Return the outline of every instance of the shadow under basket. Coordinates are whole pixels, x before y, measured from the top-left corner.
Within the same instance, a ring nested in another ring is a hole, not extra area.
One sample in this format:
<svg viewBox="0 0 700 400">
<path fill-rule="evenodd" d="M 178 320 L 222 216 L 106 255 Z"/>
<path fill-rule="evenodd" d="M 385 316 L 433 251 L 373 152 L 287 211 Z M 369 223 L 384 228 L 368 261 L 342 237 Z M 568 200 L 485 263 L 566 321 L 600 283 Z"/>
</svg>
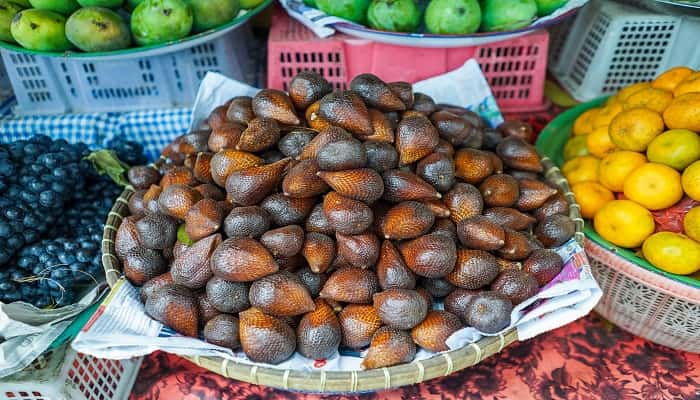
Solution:
<svg viewBox="0 0 700 400">
<path fill-rule="evenodd" d="M 587 238 L 585 242 L 585 249 L 590 261 L 592 271 L 603 292 L 603 296 L 595 310 L 609 321 L 633 334 L 665 346 L 689 352 L 700 353 L 700 289 L 675 281 L 657 273 L 645 269 L 613 252 L 608 250 Z"/>
<path fill-rule="evenodd" d="M 518 340 L 517 329 L 511 329 L 496 336 L 484 337 L 478 341 L 461 348 L 436 354 L 430 358 L 394 366 L 368 370 L 348 371 L 309 371 L 276 369 L 263 365 L 248 364 L 217 357 L 183 357 L 198 365 L 228 378 L 255 384 L 295 391 L 318 393 L 356 393 L 376 391 L 414 384 L 440 377 L 446 376 L 477 364 Z M 122 220 L 129 215 L 128 202 L 134 192 L 132 187 L 128 186 L 116 201 L 109 215 L 105 225 L 102 243 L 102 260 L 108 284 L 112 287 L 123 276 L 121 265 L 115 253 L 115 237 Z M 579 209 L 565 179 L 549 158 L 544 157 L 542 161 L 545 171 L 544 175 L 547 180 L 561 188 L 570 203 L 569 216 L 575 221 L 576 227 L 575 239 L 581 244 L 583 240 L 583 221 L 580 216 Z M 156 162 L 154 168 L 165 160 L 161 159 Z"/>
</svg>

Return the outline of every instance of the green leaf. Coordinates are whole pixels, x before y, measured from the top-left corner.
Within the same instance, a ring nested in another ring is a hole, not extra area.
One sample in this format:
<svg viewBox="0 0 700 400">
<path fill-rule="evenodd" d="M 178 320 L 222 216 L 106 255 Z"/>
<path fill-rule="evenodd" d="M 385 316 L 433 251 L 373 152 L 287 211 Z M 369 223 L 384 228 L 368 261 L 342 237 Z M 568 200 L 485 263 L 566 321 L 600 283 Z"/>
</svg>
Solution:
<svg viewBox="0 0 700 400">
<path fill-rule="evenodd" d="M 96 171 L 101 175 L 107 175 L 116 183 L 122 186 L 127 186 L 129 183 L 125 175 L 129 168 L 129 166 L 120 160 L 116 154 L 111 150 L 103 149 L 91 153 L 85 158 L 90 161 L 91 161 Z"/>
<path fill-rule="evenodd" d="M 189 236 L 186 231 L 186 224 L 181 224 L 178 229 L 177 233 L 177 237 L 178 241 L 188 246 L 190 246 L 194 244 L 194 242 Z"/>
</svg>

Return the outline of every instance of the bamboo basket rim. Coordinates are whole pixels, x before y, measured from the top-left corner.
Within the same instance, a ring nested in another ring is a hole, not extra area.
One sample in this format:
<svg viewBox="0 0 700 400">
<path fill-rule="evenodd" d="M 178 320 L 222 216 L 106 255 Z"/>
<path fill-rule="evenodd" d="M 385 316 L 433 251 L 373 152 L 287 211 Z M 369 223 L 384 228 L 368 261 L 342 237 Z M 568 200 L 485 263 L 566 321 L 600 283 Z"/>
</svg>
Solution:
<svg viewBox="0 0 700 400">
<path fill-rule="evenodd" d="M 620 256 L 616 253 L 607 249 L 592 239 L 586 237 L 584 244 L 585 251 L 590 257 L 598 259 L 605 255 L 609 256 L 615 260 L 615 265 L 610 265 L 604 264 L 610 268 L 612 268 L 630 278 L 666 295 L 694 304 L 700 304 L 700 289 L 669 278 L 665 276 L 643 268 L 639 268 L 637 264 Z"/>
<path fill-rule="evenodd" d="M 316 393 L 357 393 L 374 391 L 409 385 L 448 375 L 477 364 L 518 340 L 517 328 L 513 328 L 494 336 L 484 336 L 478 341 L 456 349 L 436 354 L 429 358 L 384 368 L 352 371 L 306 371 L 274 368 L 263 364 L 250 364 L 217 357 L 184 357 L 193 363 L 225 377 L 256 384 L 288 390 Z M 107 282 L 112 288 L 122 276 L 120 262 L 116 256 L 114 238 L 121 222 L 128 214 L 128 202 L 134 191 L 133 187 L 128 186 L 116 200 L 105 225 L 102 246 L 102 260 Z M 541 156 L 545 179 L 562 189 L 569 203 L 569 216 L 574 221 L 576 229 L 574 238 L 582 247 L 585 237 L 583 232 L 584 222 L 580 214 L 580 209 L 566 180 L 557 166 L 547 156 Z M 156 168 L 166 160 L 162 157 L 150 166 Z"/>
</svg>

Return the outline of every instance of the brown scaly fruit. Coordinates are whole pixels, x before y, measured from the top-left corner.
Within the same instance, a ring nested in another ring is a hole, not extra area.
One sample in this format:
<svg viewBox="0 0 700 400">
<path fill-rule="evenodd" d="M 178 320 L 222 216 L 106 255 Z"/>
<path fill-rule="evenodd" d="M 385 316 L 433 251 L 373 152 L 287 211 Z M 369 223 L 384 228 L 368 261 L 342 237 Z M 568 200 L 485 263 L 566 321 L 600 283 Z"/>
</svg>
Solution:
<svg viewBox="0 0 700 400">
<path fill-rule="evenodd" d="M 530 211 L 540 207 L 550 198 L 556 194 L 558 190 L 541 181 L 529 179 L 522 179 L 519 181 L 520 191 L 520 196 L 515 206 L 517 208 L 522 211 Z"/>
<path fill-rule="evenodd" d="M 203 334 L 206 341 L 215 345 L 231 349 L 236 349 L 240 347 L 239 328 L 239 320 L 235 316 L 227 314 L 219 314 L 207 322 L 203 330 Z"/>
<path fill-rule="evenodd" d="M 344 235 L 340 233 L 336 233 L 337 252 L 346 262 L 352 266 L 366 269 L 374 266 L 378 260 L 380 244 L 379 239 L 372 233 L 366 233 L 358 235 Z"/>
<path fill-rule="evenodd" d="M 425 278 L 423 277 L 419 279 L 419 285 L 423 288 L 429 293 L 432 298 L 442 298 L 450 294 L 455 288 L 449 281 L 444 278 Z"/>
<path fill-rule="evenodd" d="M 562 193 L 558 192 L 558 193 L 551 197 L 541 206 L 532 212 L 533 216 L 539 221 L 540 221 L 549 216 L 554 214 L 569 215 L 569 204 L 566 198 Z"/>
<path fill-rule="evenodd" d="M 506 328 L 510 323 L 511 313 L 513 306 L 509 299 L 498 293 L 491 291 L 486 291 L 478 294 L 472 297 L 467 305 L 466 314 L 460 317 L 469 325 L 484 333 L 494 334 Z"/>
<path fill-rule="evenodd" d="M 210 162 L 212 178 L 216 184 L 222 187 L 225 186 L 227 178 L 234 172 L 253 166 L 259 166 L 263 164 L 263 160 L 253 154 L 232 149 L 223 149 L 212 156 L 212 158 Z"/>
<path fill-rule="evenodd" d="M 491 286 L 491 290 L 504 296 L 510 300 L 515 306 L 530 298 L 536 295 L 539 289 L 539 285 L 536 278 L 530 273 L 516 269 L 506 269 L 500 273 Z"/>
<path fill-rule="evenodd" d="M 250 307 L 249 296 L 249 283 L 227 281 L 214 275 L 206 284 L 206 295 L 212 305 L 220 312 L 234 314 L 244 310 Z"/>
<path fill-rule="evenodd" d="M 374 202 L 380 198 L 384 191 L 384 184 L 381 176 L 374 170 L 367 168 L 339 171 L 321 171 L 316 174 L 331 187 L 334 191 L 343 196 L 370 204 Z"/>
<path fill-rule="evenodd" d="M 490 251 L 500 249 L 505 243 L 505 232 L 503 228 L 485 217 L 481 216 L 475 216 L 460 221 L 457 225 L 457 232 L 460 242 L 467 248 Z"/>
<path fill-rule="evenodd" d="M 305 114 L 305 118 L 309 127 L 318 131 L 322 131 L 322 130 L 332 126 L 331 123 L 320 115 L 320 100 L 313 103 L 306 109 Z"/>
<path fill-rule="evenodd" d="M 198 184 L 193 172 L 192 169 L 182 166 L 176 166 L 171 168 L 166 172 L 163 175 L 159 183 L 164 191 L 168 186 L 175 185 L 180 184 L 178 185 L 194 186 Z"/>
<path fill-rule="evenodd" d="M 499 174 L 487 177 L 480 185 L 479 188 L 482 194 L 484 202 L 487 207 L 511 207 L 518 201 L 520 194 L 519 184 L 517 180 L 511 176 L 506 174 Z"/>
<path fill-rule="evenodd" d="M 303 228 L 297 225 L 289 225 L 284 227 L 278 228 L 267 232 L 261 236 L 260 241 L 271 253 L 276 258 L 287 258 L 298 254 L 301 250 L 304 243 L 305 234 Z"/>
<path fill-rule="evenodd" d="M 540 286 L 544 286 L 554 279 L 560 273 L 563 268 L 563 261 L 557 252 L 547 249 L 539 249 L 533 251 L 529 257 L 523 262 L 522 270 L 533 275 Z"/>
<path fill-rule="evenodd" d="M 435 153 L 443 154 L 451 158 L 453 157 L 455 153 L 455 149 L 454 148 L 450 143 L 443 139 L 439 139 L 438 145 L 434 150 Z"/>
<path fill-rule="evenodd" d="M 411 330 L 411 336 L 414 342 L 421 347 L 429 351 L 438 352 L 449 350 L 446 341 L 450 336 L 461 328 L 462 324 L 459 318 L 455 315 L 447 311 L 437 310 L 429 311 L 425 319 Z"/>
<path fill-rule="evenodd" d="M 412 109 L 416 111 L 420 112 L 427 116 L 428 116 L 435 112 L 437 108 L 435 101 L 429 96 L 425 94 L 418 92 L 414 92 L 414 103 Z"/>
<path fill-rule="evenodd" d="M 215 200 L 206 198 L 197 202 L 187 213 L 185 217 L 186 228 L 186 232 L 189 238 L 193 241 L 197 241 L 219 230 L 222 225 L 224 214 L 224 209 L 220 203 Z"/>
<path fill-rule="evenodd" d="M 281 179 L 285 170 L 292 160 L 287 158 L 271 164 L 259 166 L 249 167 L 232 173 L 226 180 L 226 190 L 228 194 L 236 204 L 247 206 L 257 204 L 273 191 Z"/>
<path fill-rule="evenodd" d="M 327 80 L 317 73 L 312 71 L 303 71 L 298 74 L 291 80 L 289 88 L 289 95 L 293 103 L 297 109 L 302 110 L 307 109 L 310 105 L 319 100 L 324 96 L 333 90 L 332 86 Z"/>
<path fill-rule="evenodd" d="M 428 305 L 425 299 L 414 290 L 404 289 L 390 289 L 377 293 L 373 297 L 373 304 L 377 311 L 383 323 L 393 328 L 405 330 L 411 329 L 422 321 L 427 314 L 428 309 Z"/>
<path fill-rule="evenodd" d="M 453 271 L 445 277 L 452 284 L 465 289 L 476 290 L 488 285 L 497 277 L 500 271 L 496 258 L 491 254 L 485 251 L 479 250 L 459 249 L 457 252 L 457 262 Z"/>
<path fill-rule="evenodd" d="M 339 171 L 362 168 L 367 164 L 367 155 L 361 142 L 355 139 L 348 139 L 346 140 L 341 140 L 328 143 L 319 149 L 316 158 L 319 168 L 325 171 Z"/>
<path fill-rule="evenodd" d="M 440 192 L 446 192 L 452 188 L 456 182 L 455 175 L 455 169 L 453 160 L 446 155 L 439 153 L 432 153 L 419 161 L 416 168 L 416 174 L 432 185 L 437 190 Z"/>
<path fill-rule="evenodd" d="M 316 273 L 322 273 L 329 269 L 336 255 L 336 244 L 332 238 L 324 234 L 316 232 L 308 232 L 305 236 L 305 240 L 301 249 L 301 253 L 308 263 L 311 270 Z"/>
<path fill-rule="evenodd" d="M 172 263 L 170 271 L 175 283 L 186 287 L 190 289 L 199 289 L 205 286 L 207 282 L 213 275 L 210 264 L 212 254 L 222 241 L 220 233 L 204 238 L 189 247 Z"/>
<path fill-rule="evenodd" d="M 229 238 L 250 237 L 255 238 L 259 237 L 270 229 L 271 219 L 269 213 L 259 206 L 250 206 L 246 207 L 234 207 L 224 220 L 224 231 Z"/>
<path fill-rule="evenodd" d="M 373 132 L 371 135 L 358 135 L 359 138 L 364 141 L 370 141 L 387 143 L 389 144 L 395 142 L 395 134 L 394 132 L 395 126 L 389 119 L 387 115 L 376 109 L 369 108 L 368 111 Z"/>
<path fill-rule="evenodd" d="M 320 293 L 320 297 L 326 299 L 331 299 L 337 301 L 358 304 L 367 304 L 372 302 L 372 296 L 378 291 L 379 287 L 376 275 L 373 271 L 354 267 L 345 267 L 337 270 L 330 276 L 324 285 Z"/>
<path fill-rule="evenodd" d="M 136 190 L 133 194 L 129 199 L 128 203 L 128 207 L 130 216 L 138 217 L 139 218 L 144 216 L 146 211 L 146 207 L 143 200 L 143 197 L 147 190 Z"/>
<path fill-rule="evenodd" d="M 315 300 L 315 310 L 304 315 L 297 328 L 297 350 L 305 357 L 316 360 L 330 358 L 336 353 L 341 342 L 341 337 L 342 333 L 340 325 L 333 309 L 321 298 Z"/>
<path fill-rule="evenodd" d="M 440 200 L 434 199 L 424 200 L 421 201 L 433 214 L 436 218 L 449 218 L 451 214 L 450 210 L 444 202 Z"/>
<path fill-rule="evenodd" d="M 294 224 L 302 224 L 316 203 L 316 199 L 312 197 L 310 198 L 294 198 L 287 196 L 282 193 L 275 193 L 266 197 L 259 205 L 268 212 L 271 217 L 272 222 L 277 226 L 284 226 Z"/>
<path fill-rule="evenodd" d="M 462 148 L 456 152 L 454 157 L 455 169 L 455 175 L 460 178 L 465 182 L 474 185 L 478 184 L 488 177 L 492 175 L 494 171 L 493 164 L 489 155 L 484 151 L 468 148 Z"/>
<path fill-rule="evenodd" d="M 374 219 L 372 209 L 363 202 L 345 197 L 335 192 L 330 192 L 324 197 L 323 206 L 323 211 L 326 218 L 335 231 L 344 234 L 359 234 L 363 232 L 371 226 Z"/>
<path fill-rule="evenodd" d="M 160 181 L 161 177 L 160 173 L 155 168 L 148 166 L 133 166 L 128 171 L 128 177 L 129 183 L 137 189 L 148 189 L 152 185 L 156 184 Z"/>
<path fill-rule="evenodd" d="M 296 159 L 301 155 L 304 149 L 316 135 L 316 132 L 306 129 L 295 129 L 283 136 L 277 144 L 277 147 L 284 156 Z"/>
<path fill-rule="evenodd" d="M 493 207 L 495 208 L 490 208 L 484 211 L 483 215 L 493 222 L 503 227 L 518 231 L 525 230 L 537 221 L 531 216 L 513 208 L 501 207 Z"/>
<path fill-rule="evenodd" d="M 529 239 L 526 235 L 520 232 L 505 228 L 505 245 L 496 252 L 501 257 L 507 260 L 514 261 L 523 260 L 528 257 L 532 250 Z"/>
<path fill-rule="evenodd" d="M 175 284 L 169 271 L 147 281 L 139 290 L 139 294 L 141 301 L 145 303 L 146 299 L 152 295 L 156 290 L 164 286 Z"/>
<path fill-rule="evenodd" d="M 416 278 L 414 274 L 406 265 L 398 250 L 391 241 L 385 240 L 381 247 L 379 259 L 376 265 L 376 271 L 380 287 L 384 290 L 393 289 L 414 289 L 416 285 Z"/>
<path fill-rule="evenodd" d="M 263 89 L 256 94 L 252 100 L 252 108 L 257 118 L 268 118 L 273 119 L 282 124 L 291 125 L 299 125 L 300 121 L 296 114 L 292 101 L 286 93 L 275 89 Z"/>
<path fill-rule="evenodd" d="M 409 201 L 400 203 L 388 210 L 381 222 L 381 228 L 384 238 L 396 240 L 411 239 L 426 234 L 432 226 L 435 220 L 435 216 L 425 204 L 414 201 Z"/>
<path fill-rule="evenodd" d="M 228 120 L 239 123 L 246 124 L 255 117 L 255 114 L 252 107 L 252 98 L 248 96 L 238 96 L 240 97 L 235 97 L 230 100 L 229 105 L 226 111 L 226 115 Z"/>
<path fill-rule="evenodd" d="M 494 151 L 499 143 L 503 140 L 503 135 L 499 130 L 491 128 L 484 128 L 484 135 L 483 148 L 492 151 Z"/>
<path fill-rule="evenodd" d="M 280 272 L 266 276 L 252 283 L 249 292 L 249 299 L 252 306 L 257 308 L 267 314 L 280 317 L 301 315 L 314 310 L 315 306 L 313 300 L 305 287 L 294 274 L 287 272 Z"/>
<path fill-rule="evenodd" d="M 407 109 L 409 109 L 413 106 L 414 100 L 413 87 L 411 83 L 399 81 L 395 82 L 387 83 L 392 92 L 400 99 Z"/>
<path fill-rule="evenodd" d="M 209 150 L 215 153 L 225 149 L 234 149 L 236 146 L 245 127 L 237 122 L 230 122 L 212 131 L 208 141 L 208 146 Z"/>
<path fill-rule="evenodd" d="M 223 314 L 215 308 L 212 305 L 204 292 L 200 292 L 196 295 L 198 304 L 199 320 L 200 328 L 204 328 L 208 322 L 217 316 Z"/>
<path fill-rule="evenodd" d="M 178 225 L 176 220 L 164 214 L 156 213 L 147 213 L 145 216 L 136 222 L 136 228 L 140 242 L 146 248 L 161 250 L 172 247 L 176 240 Z"/>
<path fill-rule="evenodd" d="M 133 248 L 140 245 L 139 233 L 136 226 L 136 222 L 138 221 L 138 217 L 134 216 L 129 216 L 124 219 L 118 229 L 115 238 L 115 253 L 120 260 L 124 259 L 128 251 Z"/>
<path fill-rule="evenodd" d="M 399 155 L 399 163 L 403 165 L 411 164 L 432 153 L 439 142 L 439 136 L 437 130 L 426 116 L 418 115 L 404 116 L 397 126 L 396 133 L 396 145 Z"/>
<path fill-rule="evenodd" d="M 407 266 L 415 273 L 420 276 L 431 278 L 436 278 L 445 276 L 454 268 L 457 257 L 455 243 L 445 239 L 444 235 L 436 234 L 429 234 L 400 244 L 399 249 Z"/>
<path fill-rule="evenodd" d="M 195 189 L 201 194 L 203 198 L 212 199 L 217 201 L 221 201 L 225 200 L 225 194 L 221 188 L 214 184 L 202 184 L 195 187 Z"/>
<path fill-rule="evenodd" d="M 347 304 L 338 315 L 338 319 L 341 327 L 342 335 L 341 341 L 342 345 L 354 349 L 358 349 L 369 345 L 373 335 L 382 325 L 382 323 L 377 311 L 372 305 L 352 304 Z"/>
<path fill-rule="evenodd" d="M 534 232 L 538 240 L 547 248 L 551 248 L 560 246 L 568 241 L 576 232 L 576 226 L 572 219 L 567 216 L 558 214 L 554 214 L 540 221 L 536 227 Z"/>
<path fill-rule="evenodd" d="M 478 294 L 482 292 L 482 290 L 472 290 L 460 288 L 456 288 L 445 298 L 444 302 L 444 306 L 445 310 L 459 317 L 466 315 L 467 306 L 469 301 L 473 297 Z M 462 320 L 463 323 L 467 321 Z"/>
<path fill-rule="evenodd" d="M 539 173 L 543 172 L 543 167 L 538 153 L 535 147 L 521 139 L 511 136 L 504 139 L 497 145 L 496 152 L 506 166 L 515 169 Z"/>
<path fill-rule="evenodd" d="M 171 328 L 177 332 L 190 337 L 197 337 L 199 322 L 199 313 L 197 300 L 190 290 L 182 286 L 176 285 L 165 285 L 156 290 L 147 299 L 145 305 L 145 311 L 148 315 Z"/>
<path fill-rule="evenodd" d="M 383 198 L 387 201 L 397 203 L 404 201 L 431 199 L 439 199 L 443 196 L 435 190 L 435 188 L 413 173 L 396 169 L 385 171 L 382 175 L 384 186 Z"/>
<path fill-rule="evenodd" d="M 307 217 L 305 225 L 305 230 L 308 232 L 315 232 L 322 233 L 328 235 L 332 235 L 335 233 L 335 229 L 331 226 L 325 215 L 323 211 L 323 202 L 315 205 L 308 217 Z"/>
<path fill-rule="evenodd" d="M 122 260 L 125 277 L 133 284 L 139 286 L 156 277 L 164 273 L 167 269 L 167 263 L 159 251 L 150 249 L 140 246 L 135 246 L 126 252 Z"/>
<path fill-rule="evenodd" d="M 286 323 L 280 319 L 266 314 L 255 308 L 250 309 L 240 312 L 239 316 L 240 320 L 240 336 L 242 348 L 247 357 L 252 361 L 273 364 L 278 364 L 286 360 L 292 356 L 296 347 L 295 331 Z"/>
<path fill-rule="evenodd" d="M 250 152 L 254 153 L 269 149 L 275 146 L 280 139 L 280 128 L 278 124 L 274 119 L 268 118 L 255 118 L 250 120 L 247 127 L 242 133 L 236 146 L 236 150 Z"/>
<path fill-rule="evenodd" d="M 151 187 L 144 193 L 143 197 L 144 211 L 147 212 L 160 213 L 160 208 L 158 204 L 158 198 L 162 192 L 162 188 L 158 185 L 151 185 Z"/>
<path fill-rule="evenodd" d="M 450 211 L 450 217 L 455 224 L 460 222 L 465 219 L 476 216 L 481 215 L 484 207 L 484 202 L 480 191 L 473 185 L 465 183 L 457 183 L 450 191 L 445 194 L 444 201 Z"/>
<path fill-rule="evenodd" d="M 194 170 L 194 175 L 197 180 L 202 183 L 212 183 L 213 181 L 211 174 L 211 167 L 210 169 L 211 158 L 213 157 L 213 153 L 203 152 L 196 155 L 195 163 L 193 168 Z"/>
<path fill-rule="evenodd" d="M 453 242 L 457 243 L 458 239 L 455 223 L 451 220 L 447 218 L 441 218 L 436 220 L 430 232 L 431 233 L 441 234 Z"/>
<path fill-rule="evenodd" d="M 517 120 L 508 120 L 501 124 L 498 129 L 504 137 L 515 137 L 523 140 L 529 143 L 533 142 L 534 135 L 532 127 L 528 124 L 524 122 Z"/>
<path fill-rule="evenodd" d="M 367 158 L 367 167 L 372 169 L 380 173 L 382 173 L 388 170 L 397 168 L 398 162 L 398 153 L 394 147 L 389 143 L 373 141 L 365 141 L 363 144 Z"/>
<path fill-rule="evenodd" d="M 328 275 L 324 273 L 316 273 L 311 270 L 310 267 L 306 266 L 296 271 L 295 273 L 301 282 L 307 289 L 312 297 L 315 298 L 318 296 L 322 287 L 325 283 L 327 281 Z"/>
<path fill-rule="evenodd" d="M 385 326 L 378 329 L 373 336 L 367 353 L 361 364 L 362 369 L 369 369 L 387 367 L 412 361 L 415 357 L 416 349 L 415 345 L 410 336 L 407 332 Z"/>
<path fill-rule="evenodd" d="M 372 127 L 371 122 L 367 108 L 361 97 L 357 93 L 350 91 L 329 93 L 320 100 L 319 109 L 319 115 L 332 124 L 340 127 L 350 132 L 360 135 L 367 136 L 372 134 Z"/>
<path fill-rule="evenodd" d="M 362 98 L 367 105 L 385 111 L 404 111 L 406 107 L 399 97 L 394 93 L 388 85 L 375 75 L 367 73 L 356 76 L 350 83 L 350 88 Z"/>
<path fill-rule="evenodd" d="M 184 220 L 187 213 L 201 198 L 201 194 L 190 186 L 178 184 L 174 184 L 166 187 L 161 193 L 158 199 L 158 203 L 161 211 L 166 214 L 177 219 Z"/>
<path fill-rule="evenodd" d="M 254 281 L 278 271 L 279 267 L 271 255 L 264 246 L 255 240 L 250 238 L 230 238 L 221 243 L 214 252 L 211 257 L 211 269 L 215 275 L 227 280 L 239 282 L 247 282 Z"/>
</svg>

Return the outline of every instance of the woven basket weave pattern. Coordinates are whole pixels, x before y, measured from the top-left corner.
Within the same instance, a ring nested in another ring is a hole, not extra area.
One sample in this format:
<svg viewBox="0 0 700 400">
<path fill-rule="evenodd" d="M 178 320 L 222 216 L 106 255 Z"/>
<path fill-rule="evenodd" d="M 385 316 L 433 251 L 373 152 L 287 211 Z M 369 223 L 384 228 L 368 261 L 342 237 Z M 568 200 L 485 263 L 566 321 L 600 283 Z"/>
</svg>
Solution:
<svg viewBox="0 0 700 400">
<path fill-rule="evenodd" d="M 670 280 L 658 274 L 646 276 L 640 268 L 589 240 L 586 240 L 586 248 L 594 275 L 603 291 L 603 296 L 596 309 L 604 318 L 632 333 L 657 343 L 676 349 L 700 353 L 700 291 Z"/>
<path fill-rule="evenodd" d="M 307 371 L 285 370 L 234 362 L 223 358 L 207 357 L 189 357 L 188 359 L 198 365 L 229 378 L 256 384 L 300 391 L 322 393 L 351 393 L 375 391 L 413 384 L 448 375 L 452 373 L 477 364 L 486 358 L 499 352 L 505 347 L 518 340 L 516 329 L 512 329 L 497 336 L 485 337 L 478 341 L 462 348 L 438 354 L 430 358 L 396 366 L 366 371 Z M 128 186 L 116 201 L 109 215 L 105 226 L 102 244 L 102 260 L 108 284 L 113 287 L 118 280 L 123 279 L 121 265 L 116 255 L 114 242 L 117 230 L 123 219 L 129 215 L 128 202 L 134 192 L 132 187 Z M 575 221 L 576 229 L 575 238 L 579 243 L 583 243 L 583 221 L 574 197 L 560 171 L 548 157 L 542 157 L 546 179 L 561 188 L 570 203 L 570 217 Z M 162 157 L 152 166 L 155 168 L 165 161 Z"/>
</svg>

